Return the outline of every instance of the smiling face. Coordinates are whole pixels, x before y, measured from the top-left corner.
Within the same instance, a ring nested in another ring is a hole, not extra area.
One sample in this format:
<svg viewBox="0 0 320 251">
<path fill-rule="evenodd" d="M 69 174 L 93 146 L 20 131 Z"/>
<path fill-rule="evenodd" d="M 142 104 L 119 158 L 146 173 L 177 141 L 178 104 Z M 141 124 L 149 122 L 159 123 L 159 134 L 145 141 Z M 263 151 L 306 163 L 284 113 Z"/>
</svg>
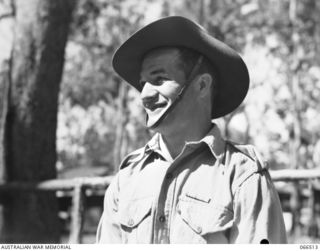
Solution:
<svg viewBox="0 0 320 251">
<path fill-rule="evenodd" d="M 178 63 L 179 61 L 179 53 L 178 49 L 167 49 L 160 49 L 154 50 L 145 57 L 142 64 L 142 67 L 140 83 L 142 87 L 141 96 L 142 102 L 148 117 L 147 126 L 150 126 L 161 117 L 167 108 L 171 105 L 178 95 L 182 88 L 185 81 L 185 75 Z"/>
<path fill-rule="evenodd" d="M 153 50 L 145 56 L 142 64 L 140 82 L 142 88 L 141 95 L 142 103 L 148 116 L 147 123 L 148 127 L 152 126 L 166 111 L 176 99 L 180 93 L 186 82 L 186 77 L 180 62 L 180 53 L 178 49 L 174 48 L 162 48 Z M 197 91 L 193 88 L 190 87 L 176 105 L 154 129 L 156 131 L 163 133 L 167 132 L 168 130 L 172 132 L 178 130 L 184 124 L 188 124 L 188 122 L 194 118 L 193 114 L 196 114 L 198 110 L 197 101 Z M 188 90 L 192 88 L 192 91 Z"/>
</svg>

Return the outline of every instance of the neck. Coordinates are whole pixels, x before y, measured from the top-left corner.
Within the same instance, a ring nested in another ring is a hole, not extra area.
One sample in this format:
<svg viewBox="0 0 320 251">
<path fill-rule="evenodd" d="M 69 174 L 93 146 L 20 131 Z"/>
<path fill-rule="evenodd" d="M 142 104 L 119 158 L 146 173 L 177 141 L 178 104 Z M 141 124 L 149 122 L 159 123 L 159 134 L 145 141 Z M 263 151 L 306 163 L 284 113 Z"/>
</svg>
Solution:
<svg viewBox="0 0 320 251">
<path fill-rule="evenodd" d="M 211 129 L 212 125 L 210 120 L 209 123 L 202 124 L 200 123 L 195 123 L 191 126 L 190 123 L 185 123 L 176 130 L 163 132 L 161 134 L 166 145 L 173 159 L 175 159 L 181 152 L 186 142 L 194 141 L 198 141 L 202 139 L 208 132 Z"/>
</svg>

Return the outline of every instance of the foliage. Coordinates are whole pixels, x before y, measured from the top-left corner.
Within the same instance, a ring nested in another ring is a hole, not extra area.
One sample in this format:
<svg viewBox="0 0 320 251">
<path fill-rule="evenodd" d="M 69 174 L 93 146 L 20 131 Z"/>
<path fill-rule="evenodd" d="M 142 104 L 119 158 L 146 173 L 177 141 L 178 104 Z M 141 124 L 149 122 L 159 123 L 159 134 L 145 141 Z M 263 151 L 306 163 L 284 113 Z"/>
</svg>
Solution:
<svg viewBox="0 0 320 251">
<path fill-rule="evenodd" d="M 107 165 L 111 166 L 115 163 L 114 146 L 125 145 L 120 156 L 143 145 L 151 134 L 144 129 L 144 116 L 135 90 L 125 90 L 125 95 L 120 98 L 120 88 L 124 83 L 113 71 L 111 64 L 112 55 L 117 47 L 132 33 L 140 27 L 162 15 L 183 15 L 201 23 L 213 34 L 240 52 L 243 56 L 248 66 L 251 78 L 251 88 L 243 106 L 223 120 L 217 121 L 225 131 L 225 135 L 233 140 L 256 145 L 274 168 L 293 168 L 292 157 L 299 156 L 299 165 L 308 168 L 314 167 L 314 154 L 320 154 L 313 150 L 319 134 L 319 106 L 318 102 L 320 93 L 319 41 L 319 5 L 315 0 L 297 1 L 252 0 L 200 1 L 131 1 L 127 0 L 117 1 L 86 1 L 82 0 L 76 12 L 71 35 L 68 45 L 65 70 L 60 101 L 61 105 L 60 113 L 66 120 L 61 120 L 58 133 L 58 144 L 62 163 L 66 166 L 89 165 Z M 116 129 L 123 126 L 124 135 L 117 136 Z M 69 130 L 69 133 L 61 133 Z"/>
<path fill-rule="evenodd" d="M 173 6 L 174 11 L 180 14 L 184 14 L 196 20 L 202 20 L 202 25 L 218 38 L 237 50 L 241 52 L 248 65 L 251 78 L 251 88 L 245 103 L 240 109 L 226 118 L 224 122 L 226 126 L 226 134 L 236 141 L 249 142 L 254 143 L 270 162 L 273 168 L 295 168 L 299 166 L 306 168 L 314 167 L 312 160 L 313 146 L 318 137 L 319 120 L 314 119 L 319 116 L 317 111 L 319 107 L 317 100 L 319 100 L 319 49 L 318 42 L 320 37 L 319 26 L 319 3 L 313 0 L 303 1 L 286 0 L 278 1 L 247 1 L 243 0 L 231 1 L 203 1 L 202 6 L 192 1 L 181 2 L 179 6 Z"/>
<path fill-rule="evenodd" d="M 91 166 L 102 165 L 111 166 L 119 164 L 124 155 L 145 143 L 149 133 L 143 127 L 143 120 L 142 109 L 137 103 L 137 93 L 133 90 L 124 89 L 124 95 L 120 95 L 123 82 L 114 72 L 111 66 L 112 55 L 122 41 L 141 26 L 144 16 L 143 11 L 146 6 L 139 1 L 124 1 L 81 1 L 76 11 L 70 39 L 68 44 L 64 78 L 62 84 L 60 102 L 60 118 L 58 134 L 58 149 L 60 158 L 59 167 L 75 167 L 79 165 L 87 165 Z M 119 127 L 121 132 L 116 133 Z M 119 149 L 125 145 L 124 149 Z"/>
</svg>

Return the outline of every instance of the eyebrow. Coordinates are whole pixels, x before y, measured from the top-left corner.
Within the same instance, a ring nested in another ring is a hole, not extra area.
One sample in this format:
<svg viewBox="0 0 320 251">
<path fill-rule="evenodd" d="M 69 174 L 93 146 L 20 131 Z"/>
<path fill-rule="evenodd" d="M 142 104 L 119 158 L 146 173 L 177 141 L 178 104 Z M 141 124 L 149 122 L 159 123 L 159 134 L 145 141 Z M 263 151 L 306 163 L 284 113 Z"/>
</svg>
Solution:
<svg viewBox="0 0 320 251">
<path fill-rule="evenodd" d="M 159 68 L 161 69 L 157 69 L 150 72 L 149 74 L 152 76 L 159 74 L 167 73 L 166 72 L 164 68 Z M 140 80 L 141 81 L 142 81 L 143 77 L 141 75 Z"/>
<path fill-rule="evenodd" d="M 166 73 L 166 71 L 162 68 L 154 70 L 151 72 L 150 71 L 150 75 L 153 75 L 161 73 Z"/>
</svg>

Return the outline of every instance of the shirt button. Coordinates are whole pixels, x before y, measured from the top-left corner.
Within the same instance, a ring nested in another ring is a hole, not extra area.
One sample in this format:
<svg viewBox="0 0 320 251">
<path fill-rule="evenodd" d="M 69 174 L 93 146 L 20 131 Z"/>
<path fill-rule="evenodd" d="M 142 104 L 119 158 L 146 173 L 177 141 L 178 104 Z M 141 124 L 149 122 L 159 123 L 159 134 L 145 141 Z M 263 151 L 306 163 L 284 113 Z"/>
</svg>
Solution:
<svg viewBox="0 0 320 251">
<path fill-rule="evenodd" d="M 159 218 L 159 220 L 161 223 L 165 222 L 165 216 L 161 215 Z"/>
<path fill-rule="evenodd" d="M 133 219 L 129 219 L 128 224 L 129 226 L 133 226 L 134 224 L 134 223 Z"/>
<path fill-rule="evenodd" d="M 168 173 L 166 176 L 166 179 L 172 179 L 173 175 L 172 173 Z"/>
<path fill-rule="evenodd" d="M 202 228 L 199 226 L 200 227 L 196 227 L 198 228 L 196 229 L 198 234 L 200 234 L 202 232 Z"/>
</svg>

